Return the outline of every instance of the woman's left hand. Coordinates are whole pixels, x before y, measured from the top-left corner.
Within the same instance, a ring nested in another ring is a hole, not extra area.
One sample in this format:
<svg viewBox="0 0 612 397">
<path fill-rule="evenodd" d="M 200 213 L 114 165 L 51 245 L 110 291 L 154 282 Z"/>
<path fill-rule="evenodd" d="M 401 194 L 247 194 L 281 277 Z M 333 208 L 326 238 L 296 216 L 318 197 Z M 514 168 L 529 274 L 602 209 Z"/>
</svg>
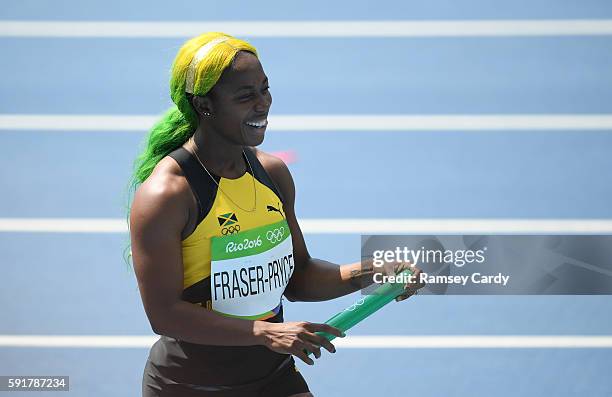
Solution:
<svg viewBox="0 0 612 397">
<path fill-rule="evenodd" d="M 418 293 L 418 290 L 425 286 L 425 282 L 421 282 L 420 279 L 421 269 L 415 266 L 411 266 L 410 262 L 401 262 L 396 264 L 394 269 L 394 273 L 398 274 L 407 268 L 410 268 L 413 276 L 412 278 L 413 282 L 406 283 L 404 287 L 405 292 L 395 298 L 397 302 L 404 300 Z"/>
</svg>

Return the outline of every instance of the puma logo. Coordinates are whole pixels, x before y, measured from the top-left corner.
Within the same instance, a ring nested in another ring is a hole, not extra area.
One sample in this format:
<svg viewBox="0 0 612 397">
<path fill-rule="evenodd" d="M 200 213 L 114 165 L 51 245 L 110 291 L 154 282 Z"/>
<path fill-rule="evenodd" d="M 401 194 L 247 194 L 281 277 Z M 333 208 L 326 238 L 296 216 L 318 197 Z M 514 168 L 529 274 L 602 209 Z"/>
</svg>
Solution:
<svg viewBox="0 0 612 397">
<path fill-rule="evenodd" d="M 270 212 L 278 212 L 284 219 L 284 215 L 283 213 L 280 209 L 281 207 L 279 202 L 278 207 L 279 208 L 272 206 L 274 205 L 267 205 L 267 211 Z"/>
<path fill-rule="evenodd" d="M 278 212 L 282 214 L 280 210 L 271 205 L 267 205 L 267 209 L 269 213 L 270 212 L 274 211 Z"/>
</svg>

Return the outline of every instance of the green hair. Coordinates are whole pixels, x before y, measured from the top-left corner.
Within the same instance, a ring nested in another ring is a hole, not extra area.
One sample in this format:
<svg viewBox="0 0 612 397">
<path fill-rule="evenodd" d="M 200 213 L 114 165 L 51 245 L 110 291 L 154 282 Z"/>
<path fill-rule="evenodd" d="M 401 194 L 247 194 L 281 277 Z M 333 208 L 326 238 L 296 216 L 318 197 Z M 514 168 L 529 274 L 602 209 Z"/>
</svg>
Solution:
<svg viewBox="0 0 612 397">
<path fill-rule="evenodd" d="M 173 62 L 170 80 L 170 96 L 175 105 L 165 112 L 161 118 L 152 128 L 146 137 L 144 143 L 144 149 L 134 162 L 134 171 L 128 187 L 127 221 L 129 226 L 129 216 L 134 192 L 151 174 L 158 163 L 167 155 L 184 144 L 196 131 L 198 124 L 198 117 L 190 102 L 189 95 L 186 91 L 186 81 L 189 67 L 197 52 L 204 46 L 211 41 L 225 38 L 225 41 L 215 44 L 195 66 L 195 73 L 193 95 L 204 96 L 214 87 L 225 69 L 231 65 L 238 51 L 248 51 L 257 56 L 257 49 L 247 42 L 220 32 L 209 32 L 193 38 L 184 43 Z M 129 242 L 123 256 L 129 264 L 131 255 Z"/>
</svg>

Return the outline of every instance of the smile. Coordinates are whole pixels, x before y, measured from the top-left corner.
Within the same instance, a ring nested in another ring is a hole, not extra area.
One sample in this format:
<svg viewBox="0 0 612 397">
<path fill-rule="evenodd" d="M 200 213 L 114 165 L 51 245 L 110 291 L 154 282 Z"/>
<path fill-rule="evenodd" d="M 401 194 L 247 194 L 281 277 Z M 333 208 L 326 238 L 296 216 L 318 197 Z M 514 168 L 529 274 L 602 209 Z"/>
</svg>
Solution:
<svg viewBox="0 0 612 397">
<path fill-rule="evenodd" d="M 257 128 L 265 128 L 268 124 L 268 123 L 267 119 L 263 119 L 263 120 L 255 122 L 246 122 L 247 125 Z"/>
</svg>

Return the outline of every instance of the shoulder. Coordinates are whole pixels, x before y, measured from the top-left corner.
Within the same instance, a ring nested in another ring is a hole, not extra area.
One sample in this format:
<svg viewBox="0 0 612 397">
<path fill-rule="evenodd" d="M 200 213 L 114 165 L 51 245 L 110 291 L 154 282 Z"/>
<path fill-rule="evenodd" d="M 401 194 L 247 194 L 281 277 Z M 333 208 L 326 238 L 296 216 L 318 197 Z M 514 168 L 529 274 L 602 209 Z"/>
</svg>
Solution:
<svg viewBox="0 0 612 397">
<path fill-rule="evenodd" d="M 269 153 L 263 151 L 253 147 L 251 149 L 255 154 L 257 158 L 263 167 L 270 176 L 275 184 L 276 184 L 285 198 L 293 202 L 295 194 L 295 188 L 292 176 L 287 166 L 283 160 Z"/>
<path fill-rule="evenodd" d="M 269 153 L 263 151 L 259 149 L 252 147 L 251 149 L 268 174 L 274 178 L 274 176 L 281 178 L 292 177 L 287 166 L 282 159 Z"/>
<path fill-rule="evenodd" d="M 189 218 L 190 199 L 191 191 L 188 183 L 180 167 L 175 160 L 167 156 L 158 163 L 149 177 L 140 185 L 135 193 L 130 213 L 130 225 L 136 227 L 163 223 L 167 227 L 175 226 L 182 229 Z"/>
</svg>

